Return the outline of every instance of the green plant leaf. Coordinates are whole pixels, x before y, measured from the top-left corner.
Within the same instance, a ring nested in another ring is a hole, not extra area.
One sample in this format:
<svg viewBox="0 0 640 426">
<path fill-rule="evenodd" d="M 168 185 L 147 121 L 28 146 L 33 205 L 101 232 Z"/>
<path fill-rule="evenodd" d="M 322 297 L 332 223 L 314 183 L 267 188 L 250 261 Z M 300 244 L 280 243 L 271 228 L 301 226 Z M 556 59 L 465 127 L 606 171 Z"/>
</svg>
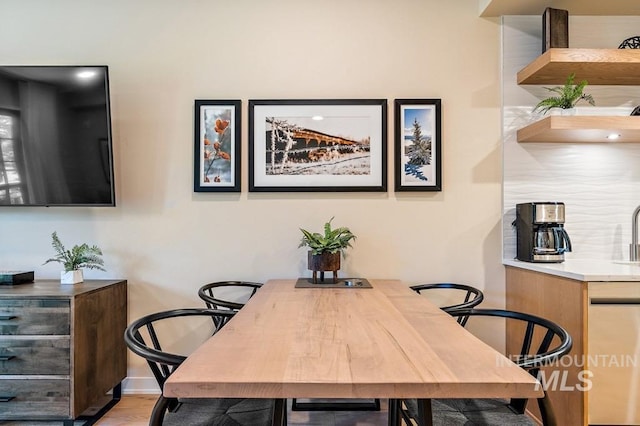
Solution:
<svg viewBox="0 0 640 426">
<path fill-rule="evenodd" d="M 46 260 L 42 265 L 52 262 L 56 262 L 62 264 L 66 272 L 83 268 L 90 269 L 98 269 L 104 271 L 104 262 L 101 257 L 102 253 L 101 249 L 96 245 L 90 246 L 85 243 L 73 246 L 70 251 L 66 249 L 60 240 L 55 230 L 52 234 L 52 245 L 57 254 L 56 256 Z"/>
<path fill-rule="evenodd" d="M 333 229 L 331 227 L 332 217 L 329 221 L 325 223 L 323 227 L 324 235 L 317 233 L 313 233 L 307 230 L 300 228 L 303 235 L 299 247 L 309 246 L 313 254 L 331 253 L 342 252 L 344 255 L 344 249 L 351 246 L 350 241 L 356 238 L 347 227 L 341 227 Z"/>
<path fill-rule="evenodd" d="M 595 105 L 595 101 L 591 95 L 582 93 L 584 89 L 588 84 L 587 80 L 582 80 L 579 84 L 574 84 L 575 73 L 573 73 L 568 76 L 564 85 L 556 87 L 545 87 L 545 89 L 559 96 L 553 96 L 542 100 L 534 107 L 533 112 L 540 111 L 544 113 L 548 112 L 551 108 L 558 108 L 567 109 L 575 107 L 577 103 L 581 100 L 587 101 L 591 105 Z"/>
</svg>

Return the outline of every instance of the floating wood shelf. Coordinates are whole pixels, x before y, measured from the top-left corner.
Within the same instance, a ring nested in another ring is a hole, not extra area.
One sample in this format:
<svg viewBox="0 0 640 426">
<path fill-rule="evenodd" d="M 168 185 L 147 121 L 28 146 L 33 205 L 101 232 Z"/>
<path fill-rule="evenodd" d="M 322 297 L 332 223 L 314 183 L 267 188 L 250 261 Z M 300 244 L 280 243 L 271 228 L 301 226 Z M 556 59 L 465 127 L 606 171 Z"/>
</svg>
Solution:
<svg viewBox="0 0 640 426">
<path fill-rule="evenodd" d="M 479 15 L 483 17 L 498 17 L 506 15 L 536 15 L 540 16 L 548 6 L 569 10 L 572 16 L 582 15 L 601 16 L 621 16 L 626 15 L 637 16 L 639 9 L 638 0 L 612 0 L 608 1 L 596 0 L 559 0 L 554 2 L 547 0 L 479 0 Z"/>
<path fill-rule="evenodd" d="M 608 143 L 617 142 L 640 143 L 640 116 L 550 116 L 517 130 L 517 141 L 521 143 L 530 142 L 543 142 Z M 607 138 L 611 134 L 620 135 L 616 140 Z"/>
<path fill-rule="evenodd" d="M 640 49 L 587 49 L 565 48 L 553 48 L 548 50 L 516 74 L 518 84 L 564 84 L 568 76 L 572 73 L 576 74 L 575 81 L 587 80 L 590 85 L 640 85 Z"/>
</svg>

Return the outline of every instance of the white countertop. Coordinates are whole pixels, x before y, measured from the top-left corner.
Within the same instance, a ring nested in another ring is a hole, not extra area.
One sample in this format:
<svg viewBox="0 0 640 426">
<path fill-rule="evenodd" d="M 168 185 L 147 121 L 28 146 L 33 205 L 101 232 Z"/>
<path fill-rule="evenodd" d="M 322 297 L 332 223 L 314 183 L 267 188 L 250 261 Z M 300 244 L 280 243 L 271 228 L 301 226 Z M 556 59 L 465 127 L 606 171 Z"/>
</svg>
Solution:
<svg viewBox="0 0 640 426">
<path fill-rule="evenodd" d="M 561 263 L 533 263 L 510 259 L 504 259 L 502 263 L 506 266 L 511 266 L 520 268 L 583 281 L 640 281 L 640 263 L 621 262 L 589 259 L 567 259 Z"/>
</svg>

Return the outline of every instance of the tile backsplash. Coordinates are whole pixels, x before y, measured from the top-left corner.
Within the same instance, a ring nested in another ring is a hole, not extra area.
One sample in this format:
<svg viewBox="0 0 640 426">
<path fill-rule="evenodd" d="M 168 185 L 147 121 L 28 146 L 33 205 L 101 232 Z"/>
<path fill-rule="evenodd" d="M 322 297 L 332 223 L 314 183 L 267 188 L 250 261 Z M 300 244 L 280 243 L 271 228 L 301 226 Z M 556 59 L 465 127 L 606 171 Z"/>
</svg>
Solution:
<svg viewBox="0 0 640 426">
<path fill-rule="evenodd" d="M 566 229 L 572 240 L 574 252 L 566 254 L 566 258 L 616 260 L 628 259 L 628 246 L 631 240 L 631 224 L 632 212 L 640 203 L 640 143 L 531 143 L 521 144 L 516 141 L 516 130 L 542 117 L 532 113 L 533 106 L 549 93 L 541 86 L 517 86 L 515 74 L 541 53 L 542 18 L 538 16 L 505 16 L 502 23 L 503 153 L 503 257 L 508 260 L 515 257 L 515 230 L 510 224 L 515 218 L 515 205 L 520 202 L 539 201 L 558 201 L 566 204 Z M 640 24 L 640 17 L 627 16 L 621 17 L 569 16 L 569 45 L 573 48 L 616 48 L 622 40 L 635 34 Z M 628 115 L 635 106 L 640 105 L 640 86 L 587 86 L 584 92 L 592 94 L 596 101 L 596 107 L 580 106 L 577 114 L 602 115 Z"/>
</svg>

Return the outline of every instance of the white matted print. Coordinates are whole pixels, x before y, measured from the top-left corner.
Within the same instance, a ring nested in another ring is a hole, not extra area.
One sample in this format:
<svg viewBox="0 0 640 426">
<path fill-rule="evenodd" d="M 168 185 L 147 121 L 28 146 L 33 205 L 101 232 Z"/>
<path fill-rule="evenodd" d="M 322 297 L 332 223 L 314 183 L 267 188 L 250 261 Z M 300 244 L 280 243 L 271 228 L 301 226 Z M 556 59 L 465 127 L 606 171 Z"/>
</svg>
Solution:
<svg viewBox="0 0 640 426">
<path fill-rule="evenodd" d="M 241 101 L 237 100 L 195 100 L 195 127 L 194 188 L 194 192 L 240 192 L 240 132 L 241 114 L 240 109 Z"/>
<path fill-rule="evenodd" d="M 249 190 L 257 192 L 286 191 L 386 191 L 386 100 L 369 99 L 365 100 L 249 100 Z"/>
<path fill-rule="evenodd" d="M 395 191 L 441 191 L 441 99 L 396 99 L 394 104 L 395 120 Z"/>
</svg>

